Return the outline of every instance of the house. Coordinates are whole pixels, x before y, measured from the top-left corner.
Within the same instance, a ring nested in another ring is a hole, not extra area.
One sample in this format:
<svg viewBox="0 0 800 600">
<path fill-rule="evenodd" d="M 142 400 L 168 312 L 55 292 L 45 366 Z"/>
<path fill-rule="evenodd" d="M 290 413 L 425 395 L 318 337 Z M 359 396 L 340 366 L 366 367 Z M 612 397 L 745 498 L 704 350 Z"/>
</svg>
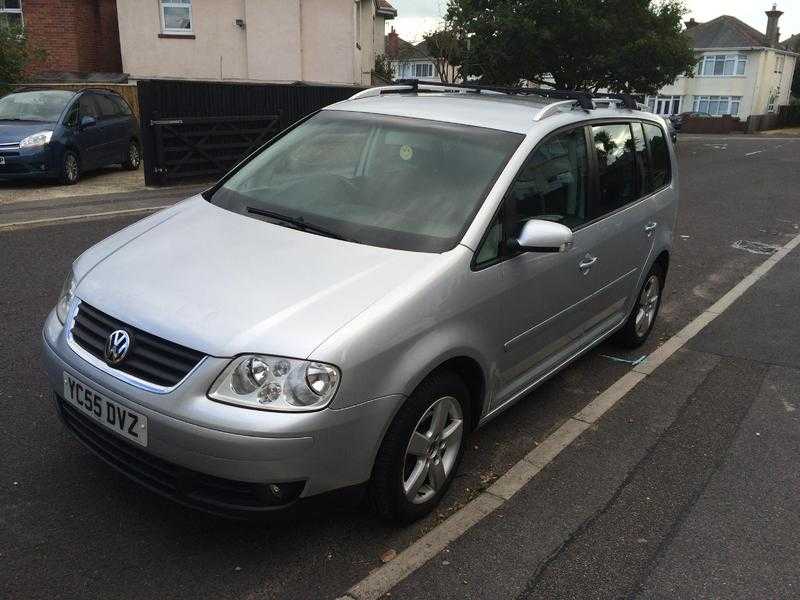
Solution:
<svg viewBox="0 0 800 600">
<path fill-rule="evenodd" d="M 303 81 L 369 86 L 377 52 L 384 49 L 385 21 L 394 18 L 397 12 L 388 1 L 374 0 L 117 0 L 122 67 L 133 79 L 152 78 L 176 78 L 214 80 L 288 82 Z"/>
<path fill-rule="evenodd" d="M 27 70 L 28 77 L 35 80 L 72 79 L 85 79 L 97 74 L 119 74 L 122 69 L 115 0 L 87 0 L 68 2 L 61 0 L 0 0 L 0 19 L 24 27 L 30 46 L 44 51 L 44 57 L 31 63 Z"/>
<path fill-rule="evenodd" d="M 680 77 L 672 84 L 660 90 L 658 96 L 647 96 L 646 103 L 650 111 L 663 115 L 669 115 L 692 111 L 708 113 L 715 116 L 730 115 L 746 120 L 750 116 L 777 112 L 779 106 L 788 104 L 798 54 L 780 42 L 779 20 L 783 13 L 773 6 L 773 10 L 767 12 L 767 30 L 765 34 L 731 16 L 722 16 L 703 24 L 693 20 L 687 21 L 685 34 L 690 38 L 697 57 L 694 78 Z"/>
<path fill-rule="evenodd" d="M 446 81 L 455 82 L 459 80 L 456 67 L 445 63 L 440 63 L 439 69 L 445 71 L 441 74 L 437 69 L 436 61 L 431 55 L 428 45 L 425 41 L 415 44 L 409 42 L 401 38 L 393 28 L 386 38 L 386 46 L 385 53 L 390 59 L 395 79 L 417 79 L 421 81 L 436 82 Z"/>
</svg>

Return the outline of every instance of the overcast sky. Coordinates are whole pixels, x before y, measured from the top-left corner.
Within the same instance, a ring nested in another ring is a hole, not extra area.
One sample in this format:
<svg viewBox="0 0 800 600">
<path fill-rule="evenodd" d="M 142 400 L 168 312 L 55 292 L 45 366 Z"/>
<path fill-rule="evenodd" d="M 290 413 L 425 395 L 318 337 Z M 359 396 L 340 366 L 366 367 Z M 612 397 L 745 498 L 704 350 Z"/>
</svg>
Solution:
<svg viewBox="0 0 800 600">
<path fill-rule="evenodd" d="M 419 41 L 423 34 L 436 28 L 447 4 L 446 0 L 389 0 L 398 9 L 398 18 L 387 22 L 387 27 L 394 26 L 400 36 L 409 41 Z M 686 18 L 692 17 L 701 22 L 710 20 L 723 14 L 735 16 L 762 32 L 766 31 L 766 15 L 763 13 L 771 8 L 774 0 L 684 0 L 690 11 Z M 796 0 L 778 0 L 778 8 L 785 11 L 780 23 L 781 40 L 800 32 L 800 2 Z"/>
</svg>

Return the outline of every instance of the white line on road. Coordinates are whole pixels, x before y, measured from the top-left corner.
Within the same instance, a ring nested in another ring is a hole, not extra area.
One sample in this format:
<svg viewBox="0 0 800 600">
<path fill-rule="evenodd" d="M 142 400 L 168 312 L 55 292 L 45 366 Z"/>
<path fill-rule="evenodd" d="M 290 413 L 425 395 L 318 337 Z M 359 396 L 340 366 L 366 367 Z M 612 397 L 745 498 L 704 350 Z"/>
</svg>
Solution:
<svg viewBox="0 0 800 600">
<path fill-rule="evenodd" d="M 159 206 L 147 207 L 85 214 L 39 219 L 0 224 L 0 231 L 7 229 L 12 229 L 26 226 L 41 225 L 85 219 L 121 215 L 155 211 L 170 207 L 171 205 L 161 205 Z"/>
<path fill-rule="evenodd" d="M 759 154 L 765 152 L 765 150 L 758 150 L 760 151 L 756 151 L 745 154 L 745 156 L 751 156 Z"/>
<path fill-rule="evenodd" d="M 649 376 L 671 356 L 730 306 L 789 253 L 800 244 L 799 234 L 753 271 L 710 307 L 649 355 L 646 361 L 638 365 L 618 380 L 533 449 L 484 492 L 404 550 L 393 560 L 381 566 L 353 586 L 340 600 L 373 600 L 381 597 L 495 510 L 505 503 L 583 433 L 599 420 L 642 380 Z"/>
</svg>

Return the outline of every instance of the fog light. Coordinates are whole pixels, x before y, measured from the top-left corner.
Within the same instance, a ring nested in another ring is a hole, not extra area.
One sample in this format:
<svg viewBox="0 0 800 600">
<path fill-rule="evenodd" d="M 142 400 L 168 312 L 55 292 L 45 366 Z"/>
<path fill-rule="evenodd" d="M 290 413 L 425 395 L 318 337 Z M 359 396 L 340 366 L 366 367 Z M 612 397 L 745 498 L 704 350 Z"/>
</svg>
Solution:
<svg viewBox="0 0 800 600">
<path fill-rule="evenodd" d="M 279 500 L 282 499 L 283 494 L 280 486 L 279 486 L 275 484 L 269 484 L 268 488 L 270 492 L 273 496 L 274 497 Z"/>
</svg>

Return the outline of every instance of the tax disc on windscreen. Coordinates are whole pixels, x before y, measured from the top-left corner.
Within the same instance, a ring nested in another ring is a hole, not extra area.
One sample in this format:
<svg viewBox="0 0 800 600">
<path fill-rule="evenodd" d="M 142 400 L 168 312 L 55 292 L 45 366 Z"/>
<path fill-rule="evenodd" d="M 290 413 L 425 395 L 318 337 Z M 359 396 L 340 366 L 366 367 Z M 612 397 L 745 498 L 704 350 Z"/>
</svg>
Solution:
<svg viewBox="0 0 800 600">
<path fill-rule="evenodd" d="M 410 160 L 413 156 L 413 149 L 408 145 L 403 145 L 400 149 L 400 157 L 405 161 Z"/>
</svg>

